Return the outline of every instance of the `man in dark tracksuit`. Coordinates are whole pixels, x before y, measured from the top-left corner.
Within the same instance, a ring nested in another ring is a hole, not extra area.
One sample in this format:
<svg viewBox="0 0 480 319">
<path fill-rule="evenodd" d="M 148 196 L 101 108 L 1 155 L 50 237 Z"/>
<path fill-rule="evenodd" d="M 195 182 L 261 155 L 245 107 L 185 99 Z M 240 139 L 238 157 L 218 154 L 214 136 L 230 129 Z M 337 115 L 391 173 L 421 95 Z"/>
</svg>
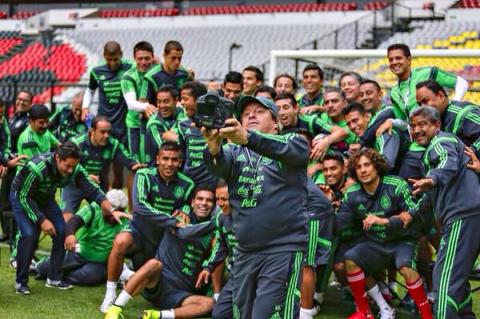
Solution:
<svg viewBox="0 0 480 319">
<path fill-rule="evenodd" d="M 323 282 L 316 285 L 321 287 L 319 293 L 324 293 L 328 282 L 328 278 L 324 278 L 330 275 L 330 271 L 327 269 L 332 252 L 334 217 L 334 211 L 331 203 L 322 191 L 310 177 L 307 181 L 307 190 L 308 194 L 305 209 L 308 215 L 308 231 L 309 233 L 307 245 L 307 250 L 305 266 L 303 270 L 302 297 L 301 308 L 302 318 L 312 318 L 317 313 L 314 308 L 315 278 L 314 271 L 318 272 L 316 277 Z"/>
<path fill-rule="evenodd" d="M 15 156 L 17 153 L 17 141 L 21 133 L 28 127 L 29 123 L 28 113 L 32 106 L 33 94 L 27 91 L 20 90 L 17 95 L 13 117 L 8 120 L 6 114 L 4 114 L 4 132 L 9 131 L 10 154 Z M 9 197 L 11 185 L 16 173 L 16 168 L 12 167 L 8 172 L 7 176 L 2 179 L 0 189 L 0 202 L 2 214 L 3 216 L 3 211 L 7 210 L 10 205 L 8 198 Z M 9 230 L 3 227 L 3 217 L 2 219 L 2 229 L 4 230 L 3 234 L 16 233 L 16 226 L 13 230 Z M 8 160 L 6 156 L 4 152 L 4 160 Z M 9 239 L 13 241 L 13 238 Z M 22 156 L 23 158 L 27 156 Z"/>
<path fill-rule="evenodd" d="M 226 181 L 228 185 L 235 235 L 238 242 L 232 279 L 233 287 L 233 318 L 297 318 L 299 313 L 299 286 L 301 282 L 301 272 L 307 232 L 307 219 L 304 210 L 307 193 L 307 178 L 306 171 L 309 155 L 307 139 L 297 134 L 278 135 L 279 128 L 278 109 L 268 98 L 246 96 L 239 99 L 238 108 L 242 123 L 233 118 L 225 121 L 226 127 L 219 130 L 202 130 L 207 140 L 208 147 L 204 152 L 205 161 L 209 170 Z M 222 138 L 229 138 L 233 143 L 221 147 Z"/>
<path fill-rule="evenodd" d="M 393 128 L 391 133 L 386 132 L 379 136 L 369 139 L 364 136 L 369 126 L 373 120 L 370 113 L 365 109 L 363 105 L 355 102 L 350 102 L 343 111 L 348 125 L 351 131 L 355 133 L 362 141 L 361 145 L 363 146 L 372 148 L 376 150 L 385 157 L 388 167 L 390 173 L 399 175 L 404 178 L 413 176 L 408 174 L 408 169 L 403 169 L 403 161 L 410 145 L 410 138 L 407 131 L 401 131 Z M 381 123 L 378 118 L 376 121 Z M 401 174 L 406 174 L 405 176 Z"/>
<path fill-rule="evenodd" d="M 170 85 L 175 88 L 179 89 L 183 86 L 185 82 L 193 80 L 193 74 L 180 65 L 183 54 L 183 46 L 177 41 L 168 41 L 165 45 L 163 55 L 164 60 L 163 63 L 153 66 L 145 75 L 145 79 L 147 84 L 147 89 L 144 93 L 146 94 L 139 97 L 144 98 L 151 104 L 155 106 L 156 102 L 157 91 L 164 85 Z"/>
<path fill-rule="evenodd" d="M 81 92 L 75 95 L 72 99 L 70 106 L 66 105 L 61 108 L 57 109 L 55 113 L 50 117 L 49 122 L 48 128 L 61 143 L 63 143 L 80 134 L 87 132 L 87 127 L 85 123 L 81 119 L 81 110 L 83 97 L 83 93 Z"/>
<path fill-rule="evenodd" d="M 171 131 L 166 134 L 174 134 L 172 128 L 181 120 L 186 117 L 182 108 L 176 106 L 178 98 L 178 90 L 170 85 L 166 85 L 161 87 L 156 94 L 156 105 L 158 110 L 157 114 L 151 116 L 148 120 L 146 128 L 146 161 L 151 166 L 155 166 L 155 156 L 158 152 L 159 148 L 163 142 L 164 135 L 167 131 Z"/>
<path fill-rule="evenodd" d="M 475 318 L 472 308 L 470 289 L 468 278 L 480 251 L 480 186 L 478 176 L 475 172 L 467 167 L 470 158 L 464 154 L 465 146 L 458 137 L 448 133 L 441 132 L 440 114 L 435 108 L 427 106 L 414 110 L 410 118 L 412 138 L 419 144 L 425 147 L 424 163 L 428 172 L 424 178 L 417 180 L 413 180 L 414 196 L 426 191 L 433 205 L 436 218 L 442 229 L 442 237 L 433 274 L 434 293 L 436 298 L 435 309 L 435 315 L 438 319 L 461 318 Z M 428 200 L 423 196 L 420 205 Z M 414 217 L 417 212 L 413 211 Z"/>
<path fill-rule="evenodd" d="M 133 256 L 134 268 L 139 269 L 146 260 L 154 257 L 157 248 L 162 239 L 165 229 L 175 225 L 180 222 L 172 214 L 177 210 L 181 210 L 189 201 L 194 185 L 193 181 L 178 171 L 182 160 L 181 148 L 174 142 L 166 142 L 161 145 L 157 158 L 157 167 L 141 169 L 136 173 L 133 188 L 133 218 L 128 228 L 116 236 L 108 262 L 108 274 L 105 297 L 101 307 L 101 312 L 106 312 L 111 303 L 115 300 L 117 283 L 122 270 L 123 260 L 126 255 Z"/>
<path fill-rule="evenodd" d="M 49 271 L 46 286 L 64 289 L 72 288 L 61 281 L 61 267 L 65 252 L 64 245 L 65 223 L 60 210 L 55 200 L 55 193 L 57 188 L 73 183 L 82 189 L 87 199 L 99 203 L 105 215 L 110 215 L 115 212 L 101 190 L 89 180 L 87 172 L 79 163 L 80 153 L 78 147 L 71 142 L 67 142 L 58 148 L 56 152 L 48 154 L 43 154 L 28 161 L 15 177 L 10 195 L 10 199 L 20 233 L 18 245 L 16 285 L 17 294 L 30 294 L 30 290 L 27 284 L 28 280 L 28 271 L 41 230 L 52 236 L 53 245 Z"/>
<path fill-rule="evenodd" d="M 111 123 L 105 116 L 97 116 L 93 121 L 89 132 L 78 136 L 71 140 L 81 149 L 81 158 L 80 163 L 87 171 L 90 177 L 97 183 L 105 193 L 108 188 L 108 172 L 110 164 L 114 162 L 126 167 L 131 171 L 135 171 L 142 166 L 133 159 L 133 158 L 119 141 L 111 135 Z M 68 185 L 62 191 L 62 199 L 63 205 L 62 209 L 67 220 L 78 210 L 81 202 L 84 197 L 82 191 L 73 185 Z"/>
<path fill-rule="evenodd" d="M 280 121 L 283 127 L 283 131 L 294 129 L 303 129 L 308 130 L 312 137 L 316 137 L 320 134 L 324 135 L 321 143 L 317 142 L 311 153 L 315 154 L 318 152 L 325 152 L 331 145 L 336 146 L 340 146 L 340 148 L 345 148 L 347 147 L 344 140 L 355 136 L 350 132 L 340 127 L 326 122 L 319 115 L 299 114 L 300 108 L 297 103 L 293 94 L 287 93 L 282 93 L 275 98 L 275 102 L 279 110 Z"/>
<path fill-rule="evenodd" d="M 218 180 L 206 167 L 203 157 L 203 151 L 206 147 L 206 141 L 199 128 L 192 126 L 193 120 L 197 105 L 197 99 L 201 96 L 207 93 L 207 88 L 199 81 L 188 82 L 181 88 L 181 101 L 188 117 L 178 122 L 174 129 L 178 136 L 178 141 L 182 148 L 184 156 L 184 161 L 182 171 L 195 182 L 196 185 L 208 185 L 213 189 L 215 188 Z"/>
<path fill-rule="evenodd" d="M 459 137 L 462 142 L 467 146 L 471 147 L 478 158 L 480 155 L 480 107 L 468 101 L 450 101 L 444 88 L 434 81 L 429 80 L 417 84 L 417 102 L 422 105 L 428 105 L 437 109 L 441 117 L 441 131 L 451 133 Z"/>
<path fill-rule="evenodd" d="M 415 234 L 405 230 L 403 220 L 398 216 L 403 214 L 408 216 L 408 211 L 415 208 L 408 184 L 401 178 L 391 175 L 385 175 L 387 168 L 385 159 L 377 152 L 371 149 L 363 149 L 353 155 L 349 164 L 350 174 L 359 182 L 348 188 L 337 215 L 337 229 L 341 232 L 345 227 L 349 227 L 352 223 L 364 228 L 363 239 L 345 253 L 345 263 L 348 279 L 358 311 L 350 318 L 373 318 L 365 292 L 366 283 L 365 274 L 371 275 L 385 269 L 390 266 L 394 266 L 405 279 L 408 290 L 418 309 L 423 319 L 431 319 L 432 315 L 423 286 L 422 279 L 414 268 L 416 249 L 416 239 Z M 381 308 L 382 317 L 384 312 L 391 312 L 390 306 L 385 305 L 386 310 Z"/>
<path fill-rule="evenodd" d="M 155 306 L 163 310 L 145 310 L 143 317 L 147 319 L 191 318 L 202 317 L 210 313 L 213 307 L 214 302 L 212 298 L 204 296 L 202 291 L 196 288 L 197 277 L 202 268 L 202 264 L 210 253 L 214 227 L 211 221 L 211 217 L 215 202 L 213 190 L 203 186 L 199 186 L 194 191 L 192 202 L 188 207 L 192 211 L 185 211 L 190 218 L 190 224 L 177 228 L 170 228 L 165 234 L 157 250 L 156 256 L 145 263 L 130 279 L 124 289 L 107 312 L 105 319 L 111 319 L 124 318 L 121 314 L 123 308 L 133 296 L 143 291 L 143 296 Z"/>
</svg>

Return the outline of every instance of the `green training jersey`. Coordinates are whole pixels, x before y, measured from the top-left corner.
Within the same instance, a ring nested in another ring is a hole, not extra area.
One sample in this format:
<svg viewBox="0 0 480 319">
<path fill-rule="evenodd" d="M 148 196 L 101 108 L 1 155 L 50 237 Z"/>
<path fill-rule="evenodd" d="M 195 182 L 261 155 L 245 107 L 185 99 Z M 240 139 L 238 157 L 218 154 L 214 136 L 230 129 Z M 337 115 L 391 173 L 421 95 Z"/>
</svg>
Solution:
<svg viewBox="0 0 480 319">
<path fill-rule="evenodd" d="M 78 216 L 83 220 L 84 224 L 77 232 L 77 240 L 80 246 L 80 251 L 78 252 L 82 257 L 91 262 L 102 263 L 106 263 L 114 241 L 115 237 L 123 228 L 128 223 L 128 219 L 123 219 L 121 224 L 116 223 L 112 225 L 104 220 L 101 207 L 96 203 L 94 202 L 81 208 L 76 214 Z"/>
<path fill-rule="evenodd" d="M 19 155 L 26 155 L 31 158 L 39 155 L 45 153 L 49 152 L 58 146 L 59 142 L 51 132 L 47 130 L 43 133 L 39 133 L 32 130 L 30 125 L 21 133 L 17 142 L 17 149 Z"/>
<path fill-rule="evenodd" d="M 121 80 L 121 84 L 122 94 L 124 95 L 127 93 L 134 92 L 138 100 L 141 96 L 146 96 L 147 84 L 144 79 L 145 73 L 142 73 L 137 70 L 136 66 L 134 66 L 126 72 L 123 76 Z M 141 121 L 141 114 L 138 112 L 132 110 L 128 110 L 126 118 L 126 126 L 130 128 L 139 128 Z"/>
<path fill-rule="evenodd" d="M 432 80 L 444 87 L 455 88 L 457 77 L 456 75 L 442 70 L 436 67 L 423 67 L 412 69 L 409 78 L 404 81 L 400 81 L 394 86 L 392 88 L 390 92 L 392 104 L 394 108 L 395 117 L 407 121 L 411 112 L 418 106 L 416 99 L 416 85 L 421 82 L 427 80 Z"/>
</svg>

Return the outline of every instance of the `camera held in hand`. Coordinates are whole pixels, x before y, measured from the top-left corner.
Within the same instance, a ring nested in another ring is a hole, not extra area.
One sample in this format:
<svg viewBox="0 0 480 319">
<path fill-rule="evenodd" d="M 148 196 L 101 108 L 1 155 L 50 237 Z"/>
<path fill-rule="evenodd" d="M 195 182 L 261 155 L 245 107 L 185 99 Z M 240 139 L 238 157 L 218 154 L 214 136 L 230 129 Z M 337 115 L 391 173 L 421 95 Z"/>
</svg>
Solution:
<svg viewBox="0 0 480 319">
<path fill-rule="evenodd" d="M 196 111 L 193 120 L 196 126 L 200 128 L 203 126 L 209 129 L 217 129 L 225 127 L 225 120 L 233 117 L 234 107 L 234 103 L 231 101 L 220 96 L 216 94 L 209 93 L 198 98 Z"/>
</svg>

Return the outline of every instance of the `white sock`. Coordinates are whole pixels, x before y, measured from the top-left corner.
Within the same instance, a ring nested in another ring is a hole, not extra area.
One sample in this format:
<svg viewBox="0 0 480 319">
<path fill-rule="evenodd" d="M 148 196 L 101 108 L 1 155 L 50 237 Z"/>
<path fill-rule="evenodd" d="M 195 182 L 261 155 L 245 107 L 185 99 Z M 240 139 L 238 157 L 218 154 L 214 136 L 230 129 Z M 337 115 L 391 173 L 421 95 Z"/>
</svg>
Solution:
<svg viewBox="0 0 480 319">
<path fill-rule="evenodd" d="M 376 285 L 369 290 L 368 290 L 367 294 L 373 299 L 380 309 L 390 308 L 390 307 L 386 301 L 381 293 L 379 288 L 378 285 Z"/>
<path fill-rule="evenodd" d="M 120 278 L 120 279 L 124 281 L 128 281 L 135 273 L 134 271 L 130 270 L 126 264 L 124 264 L 123 267 L 122 272 Z"/>
<path fill-rule="evenodd" d="M 300 319 L 313 319 L 313 315 L 314 309 L 309 309 L 300 307 Z"/>
<path fill-rule="evenodd" d="M 322 304 L 324 299 L 324 293 L 319 292 L 315 292 L 314 295 L 314 299 L 320 304 Z"/>
<path fill-rule="evenodd" d="M 123 307 L 132 299 L 132 297 L 129 293 L 124 290 L 123 289 L 115 301 L 114 304 L 118 306 Z"/>
<path fill-rule="evenodd" d="M 106 284 L 106 295 L 116 295 L 117 282 L 115 281 L 107 281 Z"/>
<path fill-rule="evenodd" d="M 169 310 L 162 310 L 161 313 L 161 318 L 164 319 L 175 319 L 175 314 L 173 309 Z"/>
</svg>

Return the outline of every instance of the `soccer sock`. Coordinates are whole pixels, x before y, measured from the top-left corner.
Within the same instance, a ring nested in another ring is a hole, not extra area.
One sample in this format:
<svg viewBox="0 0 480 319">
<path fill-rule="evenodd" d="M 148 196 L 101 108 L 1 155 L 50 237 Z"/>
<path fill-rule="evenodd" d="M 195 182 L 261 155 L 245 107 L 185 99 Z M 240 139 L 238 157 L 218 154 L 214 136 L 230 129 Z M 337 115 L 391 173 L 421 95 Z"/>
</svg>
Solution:
<svg viewBox="0 0 480 319">
<path fill-rule="evenodd" d="M 312 309 L 300 308 L 300 314 L 299 319 L 313 319 L 313 317 L 314 309 Z"/>
<path fill-rule="evenodd" d="M 407 283 L 408 292 L 414 301 L 421 315 L 421 319 L 433 319 L 433 317 L 430 304 L 429 303 L 424 289 L 423 282 L 421 276 L 417 280 L 411 283 Z"/>
<path fill-rule="evenodd" d="M 359 272 L 347 274 L 347 279 L 353 295 L 356 304 L 358 309 L 360 313 L 366 314 L 371 313 L 371 311 L 366 294 L 365 287 L 366 282 L 365 281 L 365 277 L 364 272 L 360 270 Z"/>
<path fill-rule="evenodd" d="M 320 304 L 322 304 L 324 299 L 324 293 L 322 292 L 315 292 L 314 295 L 314 299 Z"/>
<path fill-rule="evenodd" d="M 166 319 L 175 319 L 175 314 L 173 309 L 169 310 L 162 310 L 161 313 L 161 317 L 159 318 Z"/>
<path fill-rule="evenodd" d="M 135 272 L 129 269 L 128 266 L 124 264 L 123 267 L 122 272 L 120 276 L 121 280 L 126 281 L 128 281 L 135 273 Z"/>
<path fill-rule="evenodd" d="M 117 283 L 116 281 L 107 281 L 106 284 L 106 295 L 114 295 L 115 297 L 116 293 Z"/>
<path fill-rule="evenodd" d="M 367 292 L 368 296 L 369 296 L 373 299 L 380 309 L 391 308 L 386 301 L 383 296 L 378 286 L 379 285 L 375 285 Z"/>
<path fill-rule="evenodd" d="M 123 289 L 115 301 L 114 304 L 118 306 L 123 307 L 132 299 L 132 297 L 129 293 L 124 290 Z"/>
</svg>

